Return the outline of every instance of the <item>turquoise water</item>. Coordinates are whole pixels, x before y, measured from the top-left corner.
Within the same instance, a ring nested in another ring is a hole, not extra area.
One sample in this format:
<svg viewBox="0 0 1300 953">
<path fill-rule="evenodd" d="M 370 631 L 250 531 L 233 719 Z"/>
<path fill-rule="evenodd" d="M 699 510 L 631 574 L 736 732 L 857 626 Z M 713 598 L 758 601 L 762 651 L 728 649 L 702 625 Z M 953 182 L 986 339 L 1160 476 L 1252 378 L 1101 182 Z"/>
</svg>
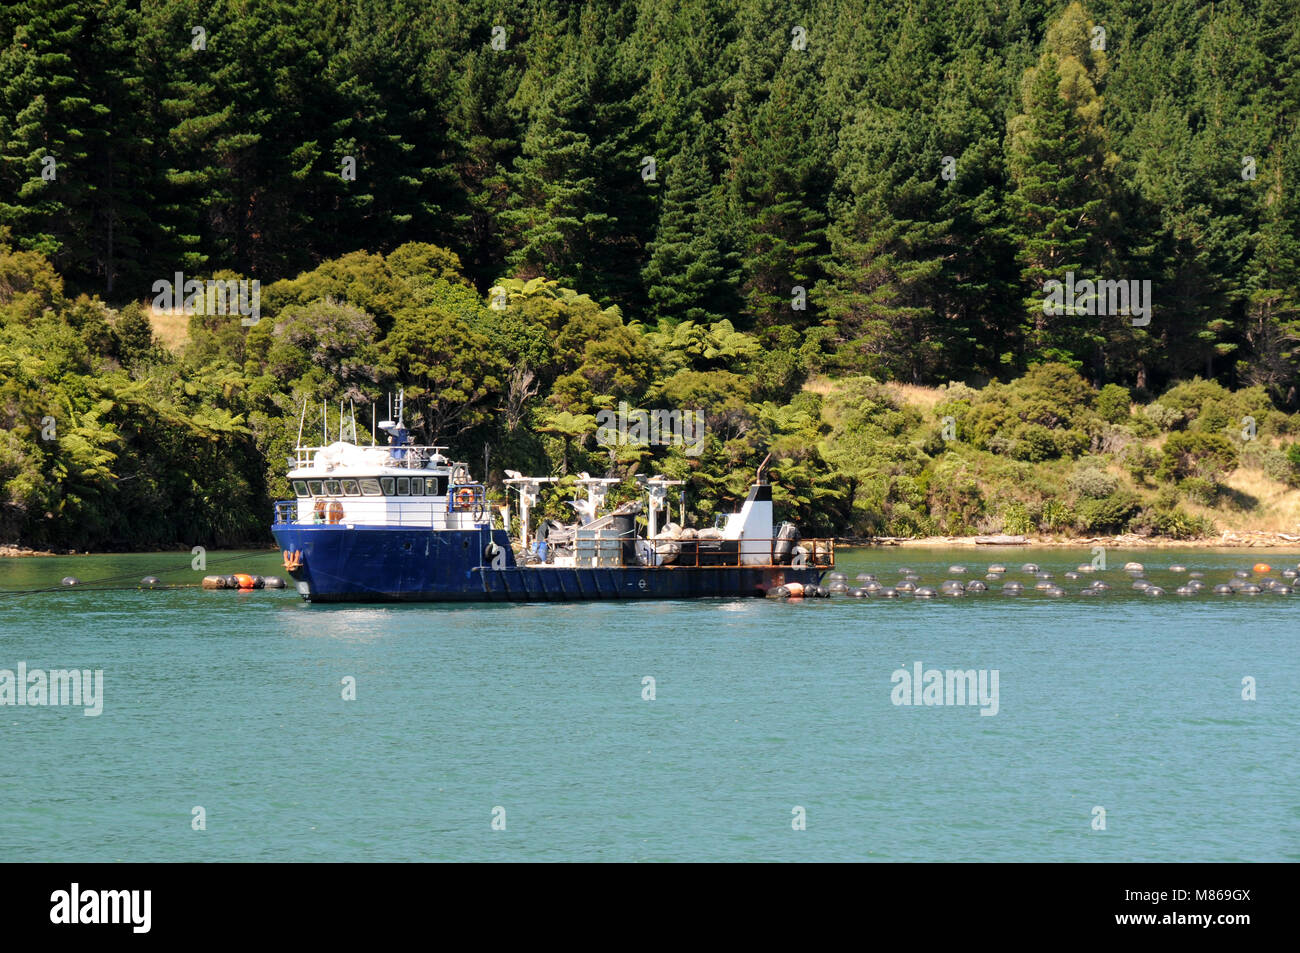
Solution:
<svg viewBox="0 0 1300 953">
<path fill-rule="evenodd" d="M 1214 583 L 1264 557 L 1276 570 L 1296 566 L 1296 554 L 1152 550 L 1108 554 L 1110 593 L 1092 598 L 985 595 L 929 602 L 832 599 L 478 606 L 311 607 L 289 591 L 67 591 L 0 599 L 0 667 L 103 669 L 103 713 L 93 718 L 72 707 L 0 707 L 0 853 L 8 860 L 96 861 L 341 860 L 558 860 L 1235 861 L 1300 859 L 1296 697 L 1300 688 L 1300 595 L 1147 597 L 1133 593 L 1119 565 L 1137 558 L 1161 584 L 1177 578 L 1153 568 L 1182 562 Z M 955 561 L 980 570 L 994 559 L 1017 571 L 1027 558 L 1058 574 L 1091 557 L 1083 551 L 885 549 L 841 552 L 840 570 L 892 579 L 904 564 L 935 584 Z M 900 706 L 890 702 L 894 670 L 926 667 L 999 671 L 998 714 L 984 717 L 976 706 Z M 186 555 L 0 559 L 0 588 L 49 585 L 70 572 L 88 581 L 185 566 L 165 578 L 193 582 Z M 210 570 L 277 572 L 277 555 L 222 564 L 210 553 Z M 1258 700 L 1241 700 L 1245 676 L 1256 678 Z M 206 830 L 191 830 L 194 807 L 205 809 Z M 1095 806 L 1106 811 L 1106 831 L 1092 830 Z M 356 700 L 342 699 L 344 678 L 356 679 Z M 645 676 L 655 678 L 655 700 L 642 699 Z M 796 806 L 806 811 L 806 830 L 792 829 Z M 492 830 L 494 808 L 504 808 L 505 830 Z"/>
</svg>

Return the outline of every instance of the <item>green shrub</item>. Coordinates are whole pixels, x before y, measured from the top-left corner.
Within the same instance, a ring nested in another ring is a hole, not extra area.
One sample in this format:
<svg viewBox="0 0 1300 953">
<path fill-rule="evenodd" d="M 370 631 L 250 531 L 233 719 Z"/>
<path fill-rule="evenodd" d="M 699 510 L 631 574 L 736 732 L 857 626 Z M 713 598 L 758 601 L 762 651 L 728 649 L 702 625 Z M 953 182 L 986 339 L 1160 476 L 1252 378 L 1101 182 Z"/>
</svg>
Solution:
<svg viewBox="0 0 1300 953">
<path fill-rule="evenodd" d="M 1160 456 L 1152 449 L 1143 445 L 1133 445 L 1126 449 L 1124 457 L 1124 464 L 1134 482 L 1140 486 L 1145 485 L 1155 474 L 1160 464 Z"/>
<path fill-rule="evenodd" d="M 1043 506 L 1042 513 L 1039 523 L 1043 530 L 1050 532 L 1059 532 L 1069 528 L 1075 523 L 1075 515 L 1070 507 L 1058 500 L 1049 500 Z"/>
<path fill-rule="evenodd" d="M 921 446 L 922 451 L 929 456 L 936 457 L 946 452 L 954 441 L 945 440 L 943 436 L 943 429 L 941 424 L 940 427 L 926 431 Z"/>
<path fill-rule="evenodd" d="M 1240 462 L 1242 466 L 1262 471 L 1271 479 L 1293 487 L 1300 484 L 1300 452 L 1291 453 L 1298 445 L 1293 445 L 1286 450 L 1270 447 L 1257 440 L 1245 444 L 1240 451 Z"/>
<path fill-rule="evenodd" d="M 1222 432 L 1233 426 L 1234 422 L 1228 410 L 1223 401 L 1213 398 L 1206 401 L 1194 422 L 1195 429 L 1211 432 Z"/>
<path fill-rule="evenodd" d="M 1004 533 L 1012 535 L 1027 535 L 1035 529 L 1035 523 L 1031 518 L 1024 504 L 1017 501 L 1007 505 L 1002 512 L 1002 525 Z"/>
<path fill-rule="evenodd" d="M 1217 482 L 1222 475 L 1237 465 L 1237 451 L 1230 441 L 1221 434 L 1198 431 L 1189 431 L 1172 434 L 1166 441 L 1162 449 L 1161 464 L 1156 478 L 1170 482 L 1178 482 L 1192 475 Z"/>
<path fill-rule="evenodd" d="M 1069 459 L 1073 459 L 1086 451 L 1091 446 L 1091 438 L 1085 431 L 1075 428 L 1053 431 L 1053 441 L 1055 445 L 1057 456 Z"/>
<path fill-rule="evenodd" d="M 1112 383 L 1104 386 L 1099 393 L 1095 403 L 1095 408 L 1099 416 L 1105 421 L 1111 423 L 1121 423 L 1127 421 L 1130 416 L 1131 395 L 1127 388 Z"/>
<path fill-rule="evenodd" d="M 1220 487 L 1216 482 L 1199 477 L 1189 477 L 1182 480 L 1178 485 L 1185 498 L 1192 502 L 1207 506 L 1213 506 L 1217 500 Z"/>
<path fill-rule="evenodd" d="M 1117 492 L 1102 498 L 1083 499 L 1076 508 L 1076 525 L 1082 532 L 1097 533 L 1118 533 L 1124 530 L 1131 520 L 1140 511 L 1140 501 L 1135 494 L 1128 492 Z"/>
<path fill-rule="evenodd" d="M 1262 468 L 1267 476 L 1279 482 L 1292 486 L 1300 485 L 1300 469 L 1288 453 L 1274 448 L 1269 448 L 1263 453 Z"/>
<path fill-rule="evenodd" d="M 1167 408 L 1180 412 L 1183 418 L 1189 420 L 1196 418 L 1209 400 L 1223 400 L 1231 395 L 1222 385 L 1214 381 L 1208 381 L 1196 376 L 1191 380 L 1177 384 L 1168 389 L 1159 399 L 1159 403 Z"/>
<path fill-rule="evenodd" d="M 929 512 L 935 524 L 947 535 L 965 535 L 978 523 L 985 510 L 984 501 L 979 484 L 969 477 L 960 477 L 945 482 L 941 491 L 932 492 L 930 496 Z"/>
<path fill-rule="evenodd" d="M 1146 439 L 1158 437 L 1163 431 L 1146 416 L 1139 414 L 1130 417 L 1125 426 L 1132 431 L 1135 437 Z"/>
<path fill-rule="evenodd" d="M 1011 456 L 1015 443 L 1013 439 L 1001 434 L 996 434 L 988 439 L 984 447 L 988 452 L 1002 456 Z"/>
<path fill-rule="evenodd" d="M 887 530 L 886 535 L 904 537 L 937 535 L 932 521 L 928 515 L 918 511 L 905 503 L 900 503 L 892 507 L 886 526 Z"/>
<path fill-rule="evenodd" d="M 1171 431 L 1182 425 L 1186 418 L 1182 411 L 1158 402 L 1153 402 L 1142 409 L 1142 416 L 1160 431 Z"/>
<path fill-rule="evenodd" d="M 1067 481 L 1067 486 L 1072 493 L 1083 498 L 1098 499 L 1110 496 L 1119 489 L 1119 478 L 1095 465 L 1085 464 L 1075 469 Z"/>
<path fill-rule="evenodd" d="M 1196 538 L 1209 535 L 1214 531 L 1209 521 L 1191 515 L 1178 507 L 1165 510 L 1159 510 L 1152 514 L 1152 525 L 1156 534 L 1176 539 Z"/>
<path fill-rule="evenodd" d="M 1179 494 L 1176 488 L 1171 486 L 1163 486 L 1156 494 L 1154 501 L 1154 507 L 1157 509 L 1171 509 L 1179 504 Z"/>
<path fill-rule="evenodd" d="M 1015 459 L 1034 463 L 1060 456 L 1060 449 L 1054 432 L 1042 424 L 1025 424 L 1015 431 L 1009 454 Z"/>
<path fill-rule="evenodd" d="M 1054 415 L 1063 420 L 1072 420 L 1083 410 L 1090 409 L 1097 393 L 1075 369 L 1060 363 L 1046 363 L 1033 366 L 1012 386 L 1028 400 L 1038 400 L 1054 410 Z"/>
</svg>

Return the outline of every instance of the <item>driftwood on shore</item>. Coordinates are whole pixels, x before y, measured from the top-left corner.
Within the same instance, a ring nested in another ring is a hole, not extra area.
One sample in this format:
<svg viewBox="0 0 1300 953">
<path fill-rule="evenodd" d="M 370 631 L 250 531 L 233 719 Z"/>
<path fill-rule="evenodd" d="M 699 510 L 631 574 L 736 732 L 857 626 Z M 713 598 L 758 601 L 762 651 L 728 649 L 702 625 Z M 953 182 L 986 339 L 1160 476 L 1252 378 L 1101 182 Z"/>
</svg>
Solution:
<svg viewBox="0 0 1300 953">
<path fill-rule="evenodd" d="M 32 549 L 17 545 L 5 544 L 0 544 L 0 557 L 43 556 L 52 556 L 57 554 L 49 551 Z"/>
<path fill-rule="evenodd" d="M 978 536 L 974 537 L 973 542 L 978 545 L 1025 545 L 1028 539 L 1023 535 L 1017 535 L 997 534 L 999 535 Z"/>
</svg>

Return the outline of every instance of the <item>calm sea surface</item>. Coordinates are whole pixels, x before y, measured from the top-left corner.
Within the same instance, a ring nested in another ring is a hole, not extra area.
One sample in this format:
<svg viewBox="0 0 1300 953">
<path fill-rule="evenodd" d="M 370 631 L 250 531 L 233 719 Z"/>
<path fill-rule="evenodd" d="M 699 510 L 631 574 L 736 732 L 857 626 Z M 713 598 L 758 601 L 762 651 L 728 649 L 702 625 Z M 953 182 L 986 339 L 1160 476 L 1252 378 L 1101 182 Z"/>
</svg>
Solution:
<svg viewBox="0 0 1300 953">
<path fill-rule="evenodd" d="M 927 602 L 847 599 L 378 607 L 312 607 L 288 591 L 65 591 L 0 598 L 0 670 L 103 669 L 103 714 L 93 718 L 74 707 L 0 707 L 0 856 L 9 861 L 544 860 L 1221 861 L 1300 860 L 1299 596 L 1174 596 L 1176 562 L 1216 583 L 1264 558 L 1275 571 L 1296 567 L 1299 552 L 1147 550 L 1107 553 L 1111 591 L 1099 597 L 988 594 Z M 977 580 L 994 560 L 1033 586 L 1019 565 L 1032 559 L 1073 593 L 1084 584 L 1059 578 L 1092 555 L 1085 550 L 894 549 L 842 551 L 839 569 L 892 581 L 905 565 L 934 585 L 958 562 Z M 66 574 L 115 586 L 154 572 L 170 582 L 196 582 L 187 554 L 0 559 L 0 589 L 54 586 Z M 998 671 L 998 713 L 981 716 L 979 705 L 894 705 L 893 674 L 923 668 Z M 278 554 L 239 559 L 210 552 L 208 572 L 279 572 Z M 1138 559 L 1170 594 L 1156 599 L 1132 592 L 1123 563 Z M 1257 700 L 1242 700 L 1245 678 L 1254 678 Z M 355 679 L 355 700 L 344 700 L 346 679 Z M 207 829 L 191 829 L 200 806 Z"/>
</svg>

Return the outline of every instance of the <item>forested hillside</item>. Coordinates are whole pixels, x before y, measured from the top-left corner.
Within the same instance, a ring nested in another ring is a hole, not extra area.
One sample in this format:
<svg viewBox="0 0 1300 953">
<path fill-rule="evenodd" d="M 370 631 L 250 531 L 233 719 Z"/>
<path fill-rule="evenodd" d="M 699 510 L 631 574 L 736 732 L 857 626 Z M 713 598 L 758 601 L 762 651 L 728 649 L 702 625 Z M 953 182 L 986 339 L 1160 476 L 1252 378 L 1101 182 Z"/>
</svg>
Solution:
<svg viewBox="0 0 1300 953">
<path fill-rule="evenodd" d="M 490 470 L 660 472 L 686 477 L 700 519 L 733 501 L 770 450 L 781 506 L 811 532 L 904 534 L 1039 529 L 1193 534 L 1238 521 L 1258 502 L 1230 474 L 1250 468 L 1280 492 L 1297 480 L 1300 389 L 1300 17 L 1292 0 L 1237 2 L 787 0 L 412 0 L 189 2 L 26 0 L 0 8 L 0 541 L 98 548 L 206 544 L 261 538 L 302 404 L 354 400 L 363 431 L 370 401 L 404 386 L 423 438 L 442 437 L 479 470 L 487 446 Z M 176 274 L 261 281 L 261 321 L 198 313 L 173 341 L 149 303 Z M 705 410 L 706 449 L 596 446 L 594 414 L 620 404 Z M 1149 282 L 1148 311 L 1099 308 L 1093 298 L 1048 314 L 1044 290 L 1065 281 Z M 940 401 L 909 405 L 892 384 L 944 387 Z"/>
</svg>

